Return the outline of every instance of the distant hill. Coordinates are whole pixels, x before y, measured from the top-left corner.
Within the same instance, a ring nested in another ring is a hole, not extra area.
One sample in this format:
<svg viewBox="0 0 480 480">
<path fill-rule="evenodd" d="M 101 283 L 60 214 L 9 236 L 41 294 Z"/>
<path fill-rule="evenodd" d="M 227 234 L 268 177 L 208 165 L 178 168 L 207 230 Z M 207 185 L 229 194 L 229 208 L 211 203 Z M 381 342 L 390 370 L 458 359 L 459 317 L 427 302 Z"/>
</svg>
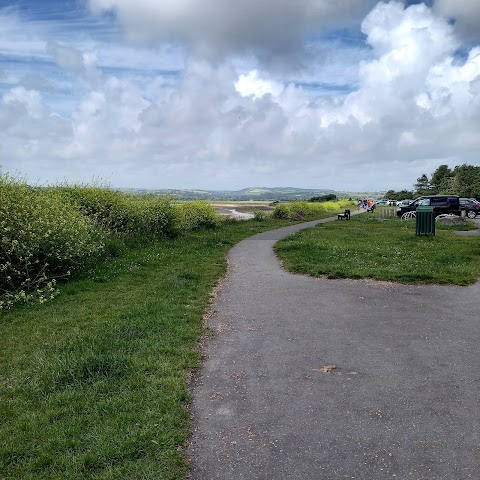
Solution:
<svg viewBox="0 0 480 480">
<path fill-rule="evenodd" d="M 360 198 L 367 197 L 380 198 L 384 192 L 340 192 L 329 189 L 306 189 L 291 187 L 251 187 L 236 191 L 224 190 L 179 189 L 121 189 L 124 191 L 136 194 L 146 194 L 160 196 L 169 196 L 177 198 L 181 200 L 193 200 L 198 199 L 215 201 L 282 201 L 307 200 L 313 197 L 329 194 L 336 194 L 338 198 Z"/>
<path fill-rule="evenodd" d="M 316 196 L 332 193 L 337 193 L 333 190 L 327 189 L 305 189 L 290 187 L 275 187 L 271 188 L 263 187 L 252 187 L 236 191 L 222 190 L 177 189 L 123 189 L 123 191 L 140 194 L 168 195 L 179 199 L 186 200 L 197 199 L 212 200 L 247 201 L 249 200 L 262 201 L 287 201 L 307 199 Z"/>
</svg>

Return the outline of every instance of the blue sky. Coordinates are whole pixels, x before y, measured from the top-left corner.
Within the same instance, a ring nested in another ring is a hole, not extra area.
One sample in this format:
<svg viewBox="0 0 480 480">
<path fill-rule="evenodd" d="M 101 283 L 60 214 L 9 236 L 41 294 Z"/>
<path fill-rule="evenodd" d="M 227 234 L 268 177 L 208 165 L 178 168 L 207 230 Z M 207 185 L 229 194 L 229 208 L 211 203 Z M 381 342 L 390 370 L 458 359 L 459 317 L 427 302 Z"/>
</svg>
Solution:
<svg viewBox="0 0 480 480">
<path fill-rule="evenodd" d="M 455 165 L 465 163 L 479 165 L 480 97 L 480 3 L 467 0 L 438 0 L 425 3 L 415 2 L 356 0 L 297 0 L 245 0 L 239 6 L 227 0 L 165 0 L 156 3 L 149 0 L 23 0 L 15 2 L 0 1 L 0 164 L 3 172 L 18 173 L 33 183 L 76 182 L 100 178 L 116 187 L 238 189 L 249 186 L 292 186 L 345 190 L 409 188 L 422 173 L 431 173 L 439 164 Z"/>
</svg>

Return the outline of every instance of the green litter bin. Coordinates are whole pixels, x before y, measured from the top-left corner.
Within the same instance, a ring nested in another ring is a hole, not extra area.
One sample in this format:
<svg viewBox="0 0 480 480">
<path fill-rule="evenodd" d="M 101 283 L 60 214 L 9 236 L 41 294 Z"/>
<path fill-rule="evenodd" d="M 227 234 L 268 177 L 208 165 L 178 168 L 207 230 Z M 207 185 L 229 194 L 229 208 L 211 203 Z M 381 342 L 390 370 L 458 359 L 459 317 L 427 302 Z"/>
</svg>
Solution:
<svg viewBox="0 0 480 480">
<path fill-rule="evenodd" d="M 419 206 L 416 210 L 416 236 L 425 235 L 435 235 L 435 216 L 433 207 L 425 206 Z"/>
</svg>

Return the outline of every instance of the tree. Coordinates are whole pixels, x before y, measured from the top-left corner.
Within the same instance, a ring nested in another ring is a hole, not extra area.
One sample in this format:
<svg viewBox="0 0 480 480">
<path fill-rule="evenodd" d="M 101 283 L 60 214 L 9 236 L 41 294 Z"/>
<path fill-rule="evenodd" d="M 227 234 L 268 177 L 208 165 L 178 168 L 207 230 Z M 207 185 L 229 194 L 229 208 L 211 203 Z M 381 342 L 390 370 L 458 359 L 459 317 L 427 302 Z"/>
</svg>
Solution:
<svg viewBox="0 0 480 480">
<path fill-rule="evenodd" d="M 429 180 L 427 175 L 422 173 L 422 177 L 417 178 L 417 183 L 413 186 L 415 186 L 416 192 L 415 192 L 417 196 L 427 195 L 431 193 L 431 189 Z"/>
<path fill-rule="evenodd" d="M 463 164 L 463 165 L 455 167 L 453 174 L 453 182 L 452 186 L 455 192 L 455 194 L 461 197 L 472 198 L 480 198 L 480 167 Z"/>
<path fill-rule="evenodd" d="M 450 193 L 449 191 L 452 187 L 451 180 L 453 176 L 452 170 L 446 165 L 440 165 L 435 171 L 432 175 L 430 182 L 431 194 Z"/>
<path fill-rule="evenodd" d="M 313 197 L 308 200 L 310 202 L 320 202 L 333 201 L 337 200 L 337 196 L 334 194 L 327 194 L 325 195 L 320 196 L 316 197 Z"/>
<path fill-rule="evenodd" d="M 384 197 L 385 199 L 396 200 L 412 199 L 414 195 L 412 191 L 408 191 L 404 189 L 405 190 L 398 191 L 390 190 L 385 193 Z"/>
<path fill-rule="evenodd" d="M 385 193 L 384 198 L 385 199 L 395 199 L 396 201 L 397 197 L 396 199 L 397 192 L 393 190 L 389 190 Z"/>
<path fill-rule="evenodd" d="M 398 192 L 399 198 L 396 199 L 400 200 L 409 199 L 413 199 L 414 197 L 414 192 L 412 191 L 408 191 L 405 189 L 402 190 Z"/>
</svg>

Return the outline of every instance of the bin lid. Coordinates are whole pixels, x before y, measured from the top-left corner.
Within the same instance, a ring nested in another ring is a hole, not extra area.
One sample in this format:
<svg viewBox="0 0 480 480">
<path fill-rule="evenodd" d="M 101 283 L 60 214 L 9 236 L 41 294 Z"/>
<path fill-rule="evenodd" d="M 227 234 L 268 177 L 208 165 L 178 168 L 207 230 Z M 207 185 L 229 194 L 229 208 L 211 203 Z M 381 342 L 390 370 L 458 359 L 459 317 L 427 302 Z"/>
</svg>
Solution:
<svg viewBox="0 0 480 480">
<path fill-rule="evenodd" d="M 416 212 L 432 212 L 434 211 L 434 207 L 430 206 L 419 206 L 416 208 Z"/>
</svg>

